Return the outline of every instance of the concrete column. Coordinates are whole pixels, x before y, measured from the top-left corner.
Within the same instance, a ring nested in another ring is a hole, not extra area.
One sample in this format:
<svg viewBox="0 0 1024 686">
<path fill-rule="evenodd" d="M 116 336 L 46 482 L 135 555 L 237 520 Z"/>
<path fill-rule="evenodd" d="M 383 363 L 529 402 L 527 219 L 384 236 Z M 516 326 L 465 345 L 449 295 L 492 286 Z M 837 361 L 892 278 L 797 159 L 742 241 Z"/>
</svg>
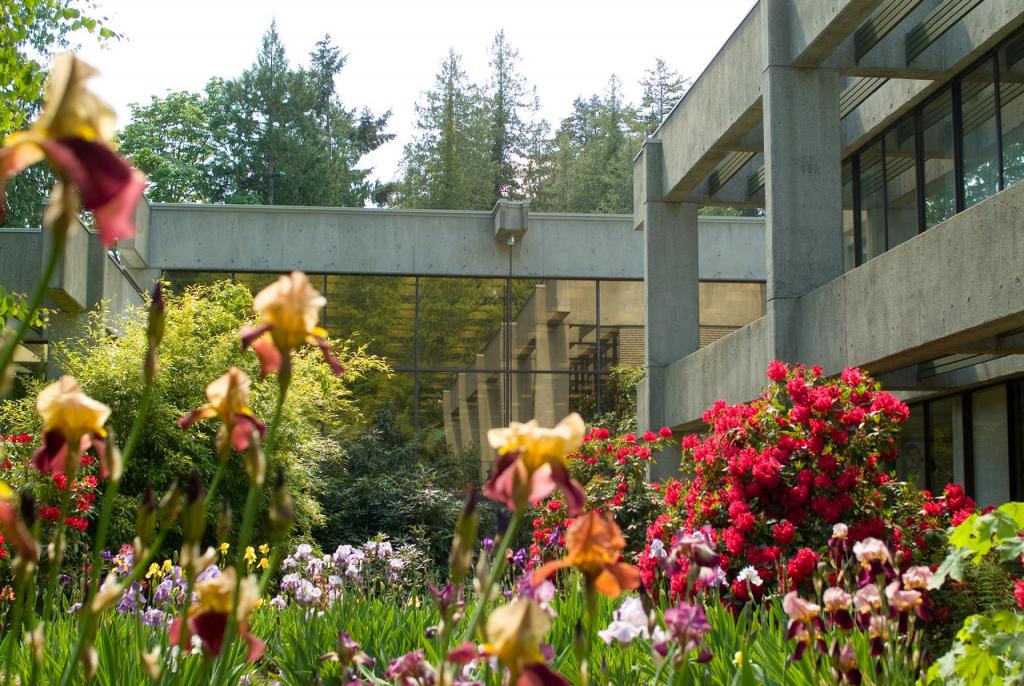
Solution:
<svg viewBox="0 0 1024 686">
<path fill-rule="evenodd" d="M 636 171 L 644 175 L 642 187 L 645 197 L 635 198 L 635 202 L 643 202 L 644 251 L 645 345 L 646 381 L 640 388 L 644 396 L 638 403 L 638 430 L 656 429 L 663 424 L 665 381 L 668 366 L 699 349 L 698 205 L 691 203 L 672 203 L 663 201 L 663 163 L 661 143 L 652 139 L 644 145 L 641 167 Z M 678 474 L 679 460 L 676 450 L 671 450 L 652 461 L 651 477 L 659 479 Z"/>
<path fill-rule="evenodd" d="M 793 56 L 789 54 L 793 6 L 786 0 L 763 0 L 761 4 L 764 54 L 763 97 L 765 173 L 767 276 L 767 312 L 772 330 L 773 356 L 789 362 L 816 362 L 812 360 L 800 360 L 794 335 L 799 323 L 799 298 L 843 273 L 841 169 L 841 139 L 839 106 L 840 84 L 838 70 L 823 68 L 800 69 L 790 66 Z"/>
</svg>

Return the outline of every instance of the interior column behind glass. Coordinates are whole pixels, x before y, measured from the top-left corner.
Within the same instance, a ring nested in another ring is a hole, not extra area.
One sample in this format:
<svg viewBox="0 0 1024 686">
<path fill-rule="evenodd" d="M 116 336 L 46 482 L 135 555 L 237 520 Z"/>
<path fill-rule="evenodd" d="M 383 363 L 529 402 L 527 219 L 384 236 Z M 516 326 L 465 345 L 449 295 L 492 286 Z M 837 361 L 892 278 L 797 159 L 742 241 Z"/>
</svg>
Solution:
<svg viewBox="0 0 1024 686">
<path fill-rule="evenodd" d="M 975 498 L 980 506 L 999 505 L 1010 500 L 1009 475 L 1009 435 L 1007 423 L 1007 397 L 1005 384 L 974 391 L 971 395 L 972 406 L 971 410 Z"/>
<path fill-rule="evenodd" d="M 993 60 L 989 59 L 965 75 L 961 80 L 962 119 L 963 173 L 964 207 L 968 208 L 993 195 L 998 189 L 999 152 L 996 119 Z"/>
<path fill-rule="evenodd" d="M 861 223 L 862 263 L 886 251 L 884 177 L 881 140 L 862 151 L 859 156 L 860 162 L 860 178 L 859 182 Z"/>
<path fill-rule="evenodd" d="M 954 135 L 951 91 L 948 89 L 924 106 L 922 112 L 924 171 L 925 228 L 929 228 L 952 216 L 956 210 L 956 184 L 954 154 Z"/>
</svg>

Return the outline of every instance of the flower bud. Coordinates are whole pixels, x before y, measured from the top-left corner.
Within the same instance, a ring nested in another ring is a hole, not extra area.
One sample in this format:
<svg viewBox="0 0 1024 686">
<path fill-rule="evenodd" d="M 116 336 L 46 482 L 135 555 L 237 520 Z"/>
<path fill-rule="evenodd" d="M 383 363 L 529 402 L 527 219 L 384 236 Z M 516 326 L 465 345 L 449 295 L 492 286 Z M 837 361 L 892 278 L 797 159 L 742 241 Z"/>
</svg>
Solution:
<svg viewBox="0 0 1024 686">
<path fill-rule="evenodd" d="M 104 441 L 104 448 L 100 451 L 100 477 L 107 478 L 112 482 L 119 483 L 123 474 L 123 459 L 122 454 L 114 438 L 114 431 L 110 430 Z"/>
<path fill-rule="evenodd" d="M 149 316 L 147 331 L 147 348 L 144 366 L 144 380 L 147 385 L 153 382 L 157 371 L 157 349 L 164 335 L 166 314 L 161 282 L 158 281 L 154 286 L 150 303 Z"/>
<path fill-rule="evenodd" d="M 136 522 L 136 533 L 139 539 L 142 544 L 148 544 L 151 540 L 154 532 L 156 519 L 156 509 L 157 509 L 151 484 L 147 481 L 145 485 L 143 493 L 140 499 Z"/>
<path fill-rule="evenodd" d="M 152 681 L 156 681 L 160 679 L 161 673 L 161 650 L 159 644 L 150 651 L 141 653 L 141 661 L 144 669 Z"/>
<path fill-rule="evenodd" d="M 158 507 L 158 511 L 161 527 L 165 528 L 170 526 L 174 523 L 182 509 L 182 491 L 176 480 L 172 484 L 161 500 Z"/>
<path fill-rule="evenodd" d="M 467 492 L 466 500 L 463 511 L 459 514 L 456 524 L 456 532 L 452 542 L 449 560 L 451 582 L 457 585 L 462 583 L 471 564 L 478 531 L 479 515 L 476 511 L 477 498 L 475 489 L 471 486 Z"/>
<path fill-rule="evenodd" d="M 248 449 L 246 452 L 244 462 L 246 470 L 253 484 L 258 487 L 262 487 L 265 481 L 266 465 L 266 459 L 260 441 L 260 437 L 258 431 L 252 431 Z"/>
<path fill-rule="evenodd" d="M 206 511 L 204 495 L 201 479 L 197 471 L 193 470 L 190 474 L 186 491 L 186 503 L 182 518 L 183 537 L 185 542 L 198 542 L 202 536 L 205 527 Z"/>
<path fill-rule="evenodd" d="M 217 531 L 217 542 L 223 542 L 227 541 L 230 535 L 232 520 L 232 512 L 230 504 L 225 500 L 222 504 L 221 510 L 218 518 Z"/>
<path fill-rule="evenodd" d="M 272 501 L 269 513 L 269 518 L 274 534 L 278 536 L 286 535 L 290 529 L 294 516 L 294 502 L 286 487 L 283 468 L 279 465 L 277 470 Z"/>
</svg>

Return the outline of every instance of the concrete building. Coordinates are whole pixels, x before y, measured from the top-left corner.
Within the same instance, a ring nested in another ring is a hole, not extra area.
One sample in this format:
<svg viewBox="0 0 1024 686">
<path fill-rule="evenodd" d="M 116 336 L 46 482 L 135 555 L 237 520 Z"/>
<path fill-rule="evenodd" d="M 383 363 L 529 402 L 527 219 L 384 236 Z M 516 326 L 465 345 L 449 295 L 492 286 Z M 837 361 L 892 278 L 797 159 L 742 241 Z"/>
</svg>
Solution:
<svg viewBox="0 0 1024 686">
<path fill-rule="evenodd" d="M 88 230 L 77 226 L 60 277 L 50 288 L 51 324 L 22 353 L 24 371 L 45 366 L 51 376 L 59 373 L 60 357 L 46 354 L 48 341 L 78 336 L 89 310 L 105 302 L 108 326 L 113 329 L 129 305 L 138 304 L 155 278 L 166 278 L 174 288 L 228 278 L 257 291 L 283 272 L 303 268 L 329 301 L 322 318 L 331 335 L 367 342 L 369 352 L 385 357 L 397 374 L 361 390 L 367 412 L 386 402 L 398 407 L 401 420 L 414 427 L 444 429 L 452 449 L 480 451 L 485 468 L 491 456 L 481 440 L 490 428 L 535 416 L 549 424 L 575 409 L 589 417 L 599 413 L 609 371 L 614 365 L 643 365 L 643 235 L 634 230 L 630 216 L 531 213 L 527 202 L 501 202 L 490 212 L 141 204 L 137 215 L 138 235 L 106 253 Z M 698 263 L 705 297 L 703 338 L 711 340 L 764 314 L 764 221 L 758 218 L 708 217 L 701 220 L 704 252 Z M 0 233 L 0 283 L 16 290 L 29 291 L 43 261 L 45 231 L 22 229 Z"/>
<path fill-rule="evenodd" d="M 933 490 L 952 480 L 962 481 L 983 505 L 1024 498 L 1024 188 L 1024 18 L 1022 0 L 760 0 L 641 151 L 635 162 L 634 223 L 645 235 L 647 375 L 640 397 L 641 423 L 694 430 L 704 409 L 717 399 L 748 401 L 758 394 L 771 359 L 820 364 L 832 375 L 852 364 L 866 368 L 910 402 L 912 415 L 903 435 L 899 471 Z M 697 230 L 698 208 L 708 205 L 764 207 L 766 215 L 766 315 L 700 349 L 698 257 L 704 235 Z M 671 474 L 679 464 L 666 455 L 655 472 Z"/>
</svg>

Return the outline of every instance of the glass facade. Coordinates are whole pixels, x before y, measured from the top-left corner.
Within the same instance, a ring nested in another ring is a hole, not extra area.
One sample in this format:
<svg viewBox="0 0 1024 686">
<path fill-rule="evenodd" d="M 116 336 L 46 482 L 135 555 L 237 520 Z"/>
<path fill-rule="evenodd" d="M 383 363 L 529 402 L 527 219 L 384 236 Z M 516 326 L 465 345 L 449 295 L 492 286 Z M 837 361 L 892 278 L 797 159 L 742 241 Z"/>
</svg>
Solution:
<svg viewBox="0 0 1024 686">
<path fill-rule="evenodd" d="M 897 438 L 896 475 L 929 490 L 938 495 L 949 482 L 961 482 L 982 508 L 1024 498 L 1024 378 L 991 385 L 924 402 L 910 404 L 910 416 Z"/>
<path fill-rule="evenodd" d="M 843 214 L 844 250 L 856 258 L 844 260 L 848 270 L 894 247 L 957 213 L 978 203 L 1024 177 L 1024 32 L 1018 32 L 957 77 L 945 88 L 890 127 L 843 163 Z"/>
<path fill-rule="evenodd" d="M 385 404 L 394 408 L 399 421 L 410 429 L 443 429 L 450 447 L 458 451 L 480 450 L 487 460 L 486 435 L 487 429 L 533 418 L 549 426 L 574 410 L 589 418 L 601 413 L 603 391 L 611 369 L 621 366 L 644 366 L 644 298 L 642 281 L 340 275 L 309 275 L 313 284 L 327 296 L 324 326 L 333 337 L 349 338 L 387 361 L 395 373 L 392 378 L 364 378 L 354 390 L 369 417 Z M 709 343 L 765 314 L 765 288 L 763 283 L 708 282 L 700 284 L 701 344 Z M 228 279 L 258 291 L 280 275 L 268 273 L 236 273 L 171 272 L 164 275 L 174 289 Z"/>
</svg>

